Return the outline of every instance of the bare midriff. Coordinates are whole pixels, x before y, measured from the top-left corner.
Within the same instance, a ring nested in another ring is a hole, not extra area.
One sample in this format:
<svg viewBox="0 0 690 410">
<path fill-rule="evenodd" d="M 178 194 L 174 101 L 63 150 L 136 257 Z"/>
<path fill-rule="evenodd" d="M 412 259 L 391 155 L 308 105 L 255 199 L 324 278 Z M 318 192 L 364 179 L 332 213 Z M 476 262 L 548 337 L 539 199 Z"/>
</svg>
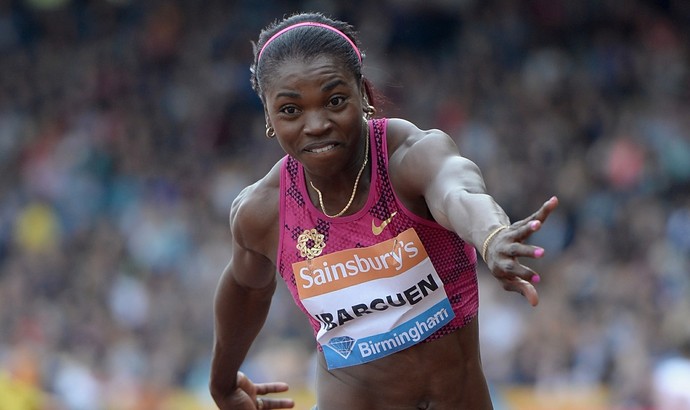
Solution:
<svg viewBox="0 0 690 410">
<path fill-rule="evenodd" d="M 481 364 L 478 339 L 478 324 L 476 318 L 465 326 L 446 336 L 427 343 L 421 343 L 402 351 L 369 363 L 328 371 L 323 354 L 320 354 L 317 369 L 318 410 L 415 410 L 419 409 L 452 410 L 466 409 L 477 410 L 493 409 Z"/>
</svg>

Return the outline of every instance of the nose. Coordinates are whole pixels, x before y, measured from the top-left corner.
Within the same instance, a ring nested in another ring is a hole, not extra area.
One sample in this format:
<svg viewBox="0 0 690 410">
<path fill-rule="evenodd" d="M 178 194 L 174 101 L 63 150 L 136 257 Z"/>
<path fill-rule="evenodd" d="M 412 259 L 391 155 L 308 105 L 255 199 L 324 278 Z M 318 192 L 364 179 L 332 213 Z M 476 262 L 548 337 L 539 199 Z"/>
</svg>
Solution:
<svg viewBox="0 0 690 410">
<path fill-rule="evenodd" d="M 327 115 L 323 110 L 314 110 L 305 112 L 304 119 L 304 132 L 309 135 L 316 136 L 321 136 L 327 134 L 330 129 L 331 125 Z"/>
</svg>

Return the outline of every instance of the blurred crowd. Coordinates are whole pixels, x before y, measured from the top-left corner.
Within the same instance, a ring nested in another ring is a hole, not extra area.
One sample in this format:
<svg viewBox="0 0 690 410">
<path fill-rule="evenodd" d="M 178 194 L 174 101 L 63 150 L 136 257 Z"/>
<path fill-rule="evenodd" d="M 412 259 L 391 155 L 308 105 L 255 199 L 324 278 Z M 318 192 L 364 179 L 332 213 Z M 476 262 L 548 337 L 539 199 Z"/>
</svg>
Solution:
<svg viewBox="0 0 690 410">
<path fill-rule="evenodd" d="M 355 24 L 363 44 L 365 72 L 377 88 L 379 115 L 405 117 L 423 128 L 441 128 L 454 138 L 463 154 L 480 165 L 489 190 L 515 221 L 527 216 L 554 194 L 562 205 L 532 240 L 547 249 L 547 257 L 530 264 L 542 274 L 539 306 L 533 309 L 518 295 L 505 293 L 480 265 L 482 356 L 491 386 L 528 385 L 545 392 L 576 387 L 606 386 L 611 409 L 660 409 L 660 394 L 690 366 L 683 346 L 690 345 L 690 5 L 684 0 L 643 1 L 493 0 L 399 0 L 350 2 L 214 0 L 0 0 L 0 401 L 3 379 L 40 388 L 45 394 L 24 407 L 78 410 L 195 408 L 190 403 L 209 404 L 207 385 L 213 332 L 212 299 L 217 280 L 230 255 L 227 218 L 230 204 L 241 188 L 261 177 L 283 154 L 276 142 L 265 138 L 262 106 L 248 83 L 253 41 L 264 25 L 291 12 L 317 10 Z M 308 389 L 313 342 L 309 328 L 281 286 L 262 334 L 244 367 L 257 380 L 287 380 Z M 655 377 L 669 362 L 679 363 L 672 378 Z"/>
</svg>

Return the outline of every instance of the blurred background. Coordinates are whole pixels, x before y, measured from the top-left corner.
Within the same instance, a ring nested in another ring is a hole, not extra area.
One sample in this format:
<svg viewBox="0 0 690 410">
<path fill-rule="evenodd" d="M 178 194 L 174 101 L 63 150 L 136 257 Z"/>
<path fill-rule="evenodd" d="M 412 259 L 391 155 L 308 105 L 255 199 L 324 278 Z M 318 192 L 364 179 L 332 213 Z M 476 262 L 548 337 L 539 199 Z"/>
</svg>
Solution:
<svg viewBox="0 0 690 410">
<path fill-rule="evenodd" d="M 213 330 L 212 299 L 217 280 L 230 255 L 227 220 L 230 204 L 241 188 L 264 175 L 283 154 L 276 142 L 265 138 L 262 108 L 248 81 L 253 41 L 266 24 L 291 12 L 316 10 L 353 23 L 359 30 L 365 56 L 365 72 L 379 92 L 379 115 L 405 117 L 423 128 L 440 128 L 452 135 L 463 153 L 482 167 L 489 190 L 515 221 L 529 215 L 554 194 L 562 205 L 532 241 L 548 249 L 546 258 L 530 264 L 542 274 L 540 306 L 532 309 L 520 296 L 505 292 L 480 264 L 482 355 L 497 409 L 689 409 L 690 399 L 673 407 L 663 403 L 690 391 L 690 15 L 690 1 L 596 0 L 403 0 L 342 2 L 250 0 L 0 0 L 0 410 L 213 409 L 207 390 Z M 256 381 L 283 380 L 290 382 L 299 408 L 311 408 L 314 341 L 307 323 L 281 286 L 266 324 L 243 368 Z"/>
</svg>

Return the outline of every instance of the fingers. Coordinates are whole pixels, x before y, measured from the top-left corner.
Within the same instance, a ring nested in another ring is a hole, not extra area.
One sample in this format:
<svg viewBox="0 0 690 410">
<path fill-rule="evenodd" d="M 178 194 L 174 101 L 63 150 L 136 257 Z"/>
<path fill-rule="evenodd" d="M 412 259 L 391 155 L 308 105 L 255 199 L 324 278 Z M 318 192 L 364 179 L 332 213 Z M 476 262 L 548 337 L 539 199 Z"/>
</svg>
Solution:
<svg viewBox="0 0 690 410">
<path fill-rule="evenodd" d="M 512 224 L 512 228 L 516 229 L 517 233 L 516 236 L 519 240 L 523 240 L 541 227 L 541 225 L 558 205 L 558 198 L 554 196 L 548 200 L 534 213 L 526 218 Z"/>
<path fill-rule="evenodd" d="M 558 197 L 553 196 L 540 207 L 540 209 L 530 216 L 511 225 L 512 237 L 515 241 L 523 242 L 535 232 L 539 230 L 544 222 L 551 213 L 558 205 Z M 541 256 L 525 255 L 521 256 L 539 257 Z"/>
<path fill-rule="evenodd" d="M 539 298 L 538 293 L 535 287 L 530 283 L 526 281 L 520 279 L 518 285 L 518 292 L 520 293 L 527 299 L 531 306 L 535 306 L 539 303 Z"/>
<path fill-rule="evenodd" d="M 269 383 L 255 383 L 256 393 L 259 395 L 263 395 L 271 393 L 284 392 L 289 390 L 289 386 L 287 383 L 279 382 L 273 382 Z"/>
<path fill-rule="evenodd" d="M 260 409 L 285 409 L 294 407 L 294 402 L 292 399 L 284 398 L 279 398 L 257 397 L 257 405 L 260 404 Z M 254 384 L 255 390 L 257 396 L 263 396 L 267 394 L 284 392 L 289 390 L 289 386 L 287 383 L 279 382 L 271 382 L 267 383 L 258 383 Z"/>
<path fill-rule="evenodd" d="M 516 258 L 506 258 L 498 264 L 494 266 L 493 274 L 502 284 L 505 290 L 519 293 L 525 297 L 532 306 L 536 306 L 539 301 L 539 297 L 536 288 L 533 286 L 541 281 L 541 277 L 531 269 L 517 262 Z M 532 248 L 524 245 L 522 246 L 526 248 Z M 543 253 L 543 249 L 539 248 Z"/>
<path fill-rule="evenodd" d="M 264 410 L 267 409 L 286 409 L 293 408 L 295 404 L 292 399 L 280 398 L 271 398 L 261 397 L 257 399 L 257 408 Z"/>
<path fill-rule="evenodd" d="M 246 398 L 254 400 L 255 406 L 259 409 L 286 409 L 295 407 L 294 400 L 287 398 L 273 398 L 265 397 L 266 394 L 285 392 L 289 390 L 289 384 L 282 382 L 254 383 L 242 372 L 238 370 L 237 377 L 237 381 L 238 387 L 248 394 Z M 258 396 L 265 396 L 263 397 L 256 397 Z"/>
<path fill-rule="evenodd" d="M 558 199 L 555 195 L 548 200 L 533 214 L 529 217 L 523 221 L 531 221 L 536 220 L 542 222 L 544 222 L 550 214 L 558 205 Z"/>
<path fill-rule="evenodd" d="M 537 273 L 527 266 L 521 264 L 514 258 L 506 258 L 497 263 L 493 267 L 492 274 L 504 284 L 504 288 L 507 284 L 512 286 L 511 282 L 521 280 L 530 283 L 538 283 L 541 281 L 541 277 Z"/>
<path fill-rule="evenodd" d="M 493 273 L 502 283 L 505 290 L 519 293 L 525 297 L 532 306 L 536 306 L 539 302 L 539 297 L 534 284 L 539 283 L 541 279 L 534 271 L 518 262 L 517 258 L 524 257 L 539 258 L 543 257 L 545 252 L 543 248 L 523 243 L 527 238 L 540 229 L 545 220 L 558 205 L 558 198 L 554 196 L 548 200 L 532 215 L 511 225 L 511 229 L 505 231 L 503 240 L 496 240 L 496 248 L 491 268 Z"/>
<path fill-rule="evenodd" d="M 252 382 L 242 371 L 238 371 L 237 374 L 237 386 L 241 389 L 246 392 L 250 392 L 252 388 L 253 383 Z"/>
<path fill-rule="evenodd" d="M 538 293 L 535 287 L 529 282 L 517 277 L 516 277 L 511 280 L 504 281 L 504 286 L 503 286 L 505 290 L 519 293 L 525 297 L 531 306 L 535 306 L 539 303 L 539 298 Z M 538 274 L 534 276 L 538 278 Z"/>
<path fill-rule="evenodd" d="M 545 252 L 544 248 L 536 246 L 524 244 L 520 242 L 513 242 L 506 245 L 500 253 L 511 258 L 525 257 L 536 258 L 541 258 Z"/>
</svg>

